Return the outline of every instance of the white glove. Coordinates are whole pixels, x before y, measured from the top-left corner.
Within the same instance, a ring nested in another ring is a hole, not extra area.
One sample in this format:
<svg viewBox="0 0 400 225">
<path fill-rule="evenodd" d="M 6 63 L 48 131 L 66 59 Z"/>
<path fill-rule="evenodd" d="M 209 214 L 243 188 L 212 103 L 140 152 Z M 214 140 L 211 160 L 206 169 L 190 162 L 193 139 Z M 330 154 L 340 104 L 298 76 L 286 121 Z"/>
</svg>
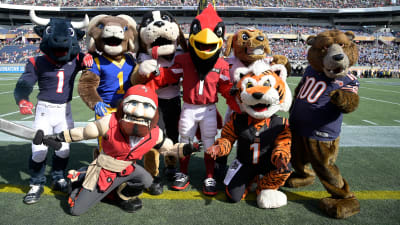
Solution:
<svg viewBox="0 0 400 225">
<path fill-rule="evenodd" d="M 144 77 L 149 77 L 150 73 L 151 73 L 157 70 L 158 67 L 157 60 L 153 59 L 148 59 L 150 60 L 146 60 L 141 63 L 140 62 L 139 69 L 139 75 L 143 76 Z"/>
</svg>

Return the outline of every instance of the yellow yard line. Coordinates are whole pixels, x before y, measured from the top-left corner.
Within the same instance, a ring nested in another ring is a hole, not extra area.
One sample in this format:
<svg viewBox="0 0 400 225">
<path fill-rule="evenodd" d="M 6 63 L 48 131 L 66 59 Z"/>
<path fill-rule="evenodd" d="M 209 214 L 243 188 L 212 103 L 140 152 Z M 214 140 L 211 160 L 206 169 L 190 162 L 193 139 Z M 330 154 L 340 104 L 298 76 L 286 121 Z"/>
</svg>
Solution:
<svg viewBox="0 0 400 225">
<path fill-rule="evenodd" d="M 167 190 L 169 191 L 164 191 L 162 195 L 155 196 L 145 193 L 141 195 L 141 199 L 154 199 L 177 200 L 189 200 L 212 199 L 217 199 L 221 200 L 225 199 L 225 193 L 220 193 L 216 196 L 212 197 L 204 196 L 201 192 L 197 191 L 171 191 Z M 376 190 L 372 191 L 356 191 L 354 192 L 358 200 L 382 200 L 386 199 L 393 200 L 400 200 L 400 191 L 383 191 Z M 286 191 L 287 196 L 289 200 L 309 200 L 318 199 L 330 196 L 326 191 Z M 0 193 L 10 193 L 25 194 L 29 190 L 29 186 L 3 184 L 0 184 Z M 64 193 L 52 190 L 48 187 L 44 187 L 44 195 L 65 195 Z M 252 193 L 247 196 L 246 200 L 255 200 L 256 198 L 254 193 Z"/>
</svg>

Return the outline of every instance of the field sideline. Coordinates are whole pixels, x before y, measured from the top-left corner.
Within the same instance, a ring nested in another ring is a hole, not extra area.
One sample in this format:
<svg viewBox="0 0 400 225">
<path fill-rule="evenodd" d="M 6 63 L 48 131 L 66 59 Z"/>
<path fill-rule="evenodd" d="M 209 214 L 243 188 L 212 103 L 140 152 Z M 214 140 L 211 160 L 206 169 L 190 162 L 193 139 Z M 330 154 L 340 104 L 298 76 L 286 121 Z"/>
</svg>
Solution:
<svg viewBox="0 0 400 225">
<path fill-rule="evenodd" d="M 313 185 L 297 189 L 281 188 L 288 196 L 288 205 L 279 209 L 265 210 L 256 208 L 255 195 L 249 195 L 247 199 L 237 204 L 226 203 L 223 191 L 213 198 L 207 197 L 201 194 L 201 183 L 204 170 L 201 153 L 196 153 L 190 163 L 189 174 L 191 178 L 191 185 L 187 191 L 177 192 L 168 189 L 169 181 L 164 180 L 164 193 L 159 196 L 152 196 L 145 193 L 141 196 L 145 207 L 139 212 L 132 214 L 123 213 L 118 207 L 105 203 L 99 204 L 80 217 L 68 216 L 65 194 L 51 191 L 49 181 L 41 200 L 37 205 L 29 206 L 22 203 L 22 198 L 29 188 L 28 184 L 27 161 L 30 154 L 30 143 L 24 140 L 0 133 L 0 151 L 2 155 L 0 159 L 0 208 L 2 212 L 0 224 L 171 224 L 340 224 L 400 224 L 400 182 L 399 167 L 400 149 L 400 79 L 360 79 L 360 105 L 356 112 L 345 116 L 341 138 L 341 152 L 338 158 L 338 165 L 343 175 L 361 203 L 361 213 L 345 220 L 336 220 L 327 217 L 318 210 L 318 199 L 329 195 L 317 179 Z M 31 126 L 34 117 L 20 115 L 13 98 L 13 90 L 19 74 L 0 75 L 0 118 Z M 95 141 L 72 143 L 69 168 L 78 168 L 89 163 L 92 148 L 96 145 Z M 72 106 L 75 126 L 82 126 L 93 119 L 93 113 L 84 105 L 75 91 Z M 299 79 L 298 77 L 288 77 L 289 86 L 294 89 Z M 222 115 L 226 112 L 223 99 L 217 106 Z M 37 90 L 29 96 L 35 105 Z"/>
</svg>

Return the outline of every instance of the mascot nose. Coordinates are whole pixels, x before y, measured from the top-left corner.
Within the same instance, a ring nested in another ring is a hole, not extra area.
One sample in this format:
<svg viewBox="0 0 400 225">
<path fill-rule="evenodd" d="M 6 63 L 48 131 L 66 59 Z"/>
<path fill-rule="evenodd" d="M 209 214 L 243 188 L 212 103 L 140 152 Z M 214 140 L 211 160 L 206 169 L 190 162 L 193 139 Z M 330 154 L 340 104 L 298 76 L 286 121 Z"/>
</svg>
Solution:
<svg viewBox="0 0 400 225">
<path fill-rule="evenodd" d="M 61 43 L 67 42 L 68 39 L 64 37 L 55 37 L 52 39 L 56 42 Z"/>
<path fill-rule="evenodd" d="M 260 92 L 256 92 L 251 95 L 256 99 L 261 99 L 264 94 Z"/>
<path fill-rule="evenodd" d="M 344 55 L 342 54 L 337 54 L 333 56 L 333 58 L 335 61 L 339 61 L 343 59 L 344 57 Z"/>
<path fill-rule="evenodd" d="M 163 21 L 158 21 L 154 23 L 155 26 L 160 27 L 164 26 L 165 25 Z"/>
</svg>

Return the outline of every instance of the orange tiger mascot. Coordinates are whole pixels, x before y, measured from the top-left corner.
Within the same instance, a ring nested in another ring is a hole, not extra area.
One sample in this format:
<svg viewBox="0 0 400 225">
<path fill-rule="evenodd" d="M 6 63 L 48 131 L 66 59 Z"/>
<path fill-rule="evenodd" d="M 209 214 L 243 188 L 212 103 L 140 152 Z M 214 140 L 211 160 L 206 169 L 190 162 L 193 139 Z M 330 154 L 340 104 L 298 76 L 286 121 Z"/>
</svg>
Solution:
<svg viewBox="0 0 400 225">
<path fill-rule="evenodd" d="M 274 114 L 280 111 L 289 111 L 292 99 L 290 90 L 284 78 L 287 74 L 284 66 L 280 64 L 271 66 L 260 60 L 247 67 L 239 68 L 235 71 L 236 91 L 236 99 L 240 106 L 243 113 L 233 113 L 229 122 L 224 125 L 221 136 L 206 152 L 214 158 L 225 156 L 231 152 L 233 144 L 237 139 L 237 156 L 229 168 L 224 181 L 227 198 L 232 202 L 238 202 L 245 197 L 251 183 L 256 180 L 257 186 L 257 203 L 259 208 L 277 208 L 287 204 L 287 196 L 277 189 L 283 186 L 290 173 L 288 166 L 291 156 L 290 152 L 291 142 L 291 132 L 288 125 L 288 120 Z M 279 75 L 274 71 L 279 71 Z"/>
</svg>

